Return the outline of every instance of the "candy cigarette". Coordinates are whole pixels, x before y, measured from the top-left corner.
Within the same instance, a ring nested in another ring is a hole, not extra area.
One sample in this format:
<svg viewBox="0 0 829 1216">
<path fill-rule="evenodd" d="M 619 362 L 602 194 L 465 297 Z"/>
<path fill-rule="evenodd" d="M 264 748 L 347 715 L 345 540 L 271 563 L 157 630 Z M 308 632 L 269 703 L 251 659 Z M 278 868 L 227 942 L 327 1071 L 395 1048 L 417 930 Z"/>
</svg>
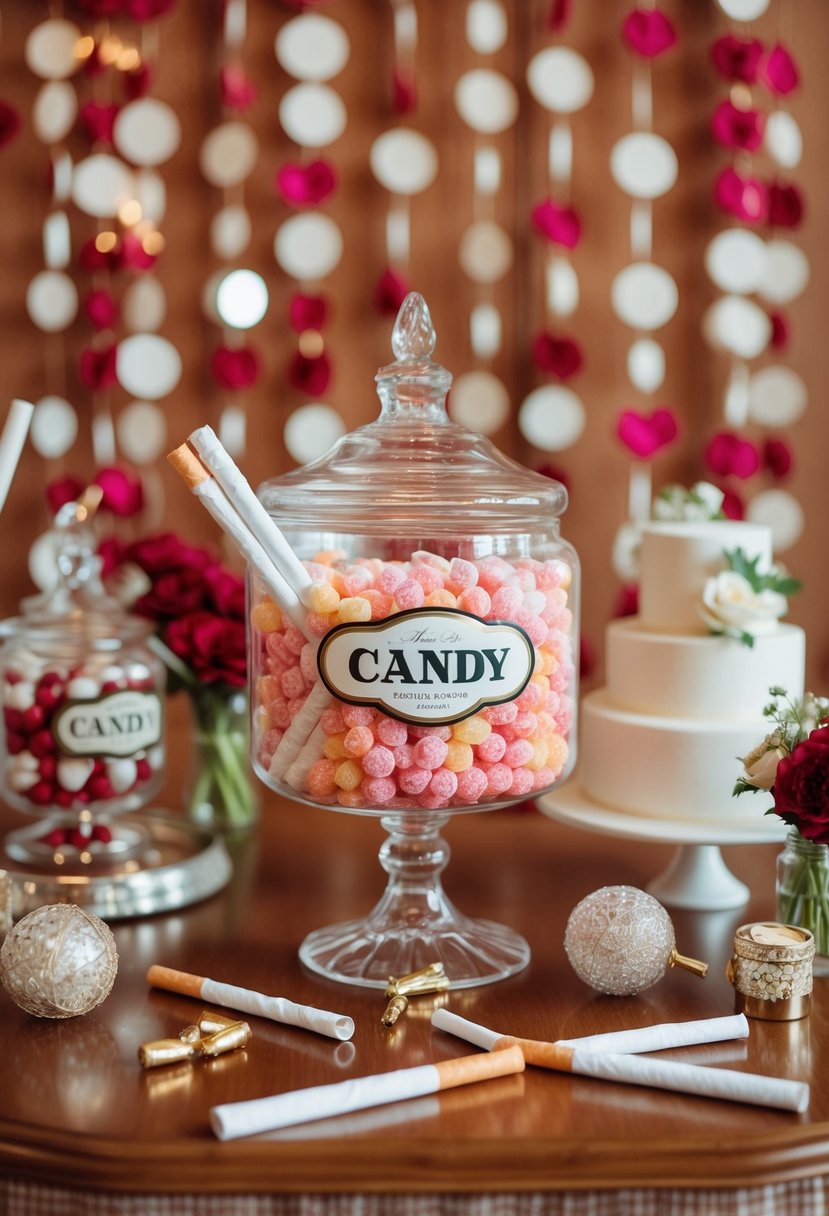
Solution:
<svg viewBox="0 0 829 1216">
<path fill-rule="evenodd" d="M 269 768 L 270 774 L 279 779 L 285 778 L 294 789 L 301 790 L 304 779 L 314 762 L 321 757 L 326 736 L 319 724 L 320 716 L 333 699 L 322 681 L 318 680 L 311 689 L 302 706 L 283 735 L 271 760 Z M 307 748 L 307 755 L 296 766 L 296 773 L 292 770 Z"/>
<path fill-rule="evenodd" d="M 454 1087 L 524 1071 L 524 1059 L 520 1048 L 515 1047 L 487 1055 L 470 1056 L 319 1086 L 263 1098 L 217 1106 L 210 1110 L 210 1124 L 218 1139 L 227 1140 L 334 1116 L 402 1100 L 421 1097 Z"/>
<path fill-rule="evenodd" d="M 0 439 L 0 511 L 3 508 L 19 461 L 35 408 L 30 402 L 20 399 L 13 399 Z"/>
<path fill-rule="evenodd" d="M 268 587 L 279 604 L 297 627 L 307 637 L 306 615 L 297 592 L 275 565 L 255 534 L 237 512 L 234 505 L 208 470 L 184 443 L 168 454 L 168 460 L 209 513 L 234 543 L 240 553 Z"/>
<path fill-rule="evenodd" d="M 190 434 L 189 440 L 214 478 L 254 536 L 258 539 L 272 563 L 298 595 L 311 583 L 310 577 L 277 525 L 262 505 L 255 493 L 210 426 L 204 425 Z"/>
<path fill-rule="evenodd" d="M 482 1041 L 494 1033 L 471 1023 L 481 1038 L 475 1042 L 491 1051 L 508 1050 L 517 1045 L 524 1049 L 527 1062 L 556 1071 L 569 1072 L 601 1079 L 794 1111 L 801 1113 L 807 1109 L 809 1102 L 808 1084 L 768 1076 L 653 1059 L 634 1055 L 603 1053 L 559 1044 L 517 1039 L 507 1036 L 498 1036 L 490 1043 Z M 463 1028 L 455 1026 L 455 1014 L 447 1024 L 446 1011 L 436 1010 L 432 1017 L 432 1024 L 456 1034 Z M 466 1039 L 468 1031 L 458 1036 Z"/>
<path fill-rule="evenodd" d="M 271 996 L 158 965 L 152 965 L 147 972 L 147 982 L 153 986 L 206 1001 L 239 1011 L 268 1018 L 274 1021 L 310 1030 L 341 1041 L 349 1040 L 354 1034 L 354 1023 L 351 1017 L 295 1003 L 285 998 Z"/>
<path fill-rule="evenodd" d="M 671 1048 L 749 1037 L 749 1022 L 743 1014 L 677 1023 L 670 1023 L 556 1041 L 554 1046 L 576 1047 L 591 1052 L 605 1052 L 613 1054 L 634 1054 L 665 1050 Z M 433 1025 L 487 1050 L 499 1049 L 506 1043 L 519 1042 L 529 1064 L 540 1062 L 532 1057 L 543 1054 L 549 1043 L 503 1035 L 465 1019 L 445 1009 L 435 1010 L 432 1020 Z"/>
</svg>

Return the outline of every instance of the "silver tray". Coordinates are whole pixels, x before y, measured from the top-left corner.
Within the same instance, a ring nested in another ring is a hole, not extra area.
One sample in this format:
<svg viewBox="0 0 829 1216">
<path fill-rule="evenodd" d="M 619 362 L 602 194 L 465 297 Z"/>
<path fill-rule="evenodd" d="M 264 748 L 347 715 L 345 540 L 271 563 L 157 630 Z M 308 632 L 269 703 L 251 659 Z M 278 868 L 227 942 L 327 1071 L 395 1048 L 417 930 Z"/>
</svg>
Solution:
<svg viewBox="0 0 829 1216">
<path fill-rule="evenodd" d="M 172 911 L 200 901 L 216 893 L 226 885 L 232 873 L 232 864 L 223 840 L 206 830 L 181 819 L 155 812 L 126 815 L 122 819 L 142 830 L 146 837 L 146 844 L 140 856 L 116 865 L 106 873 L 84 873 L 80 865 L 73 869 L 70 862 L 60 870 L 28 870 L 1 852 L 0 866 L 6 870 L 11 880 L 13 916 L 15 920 L 42 904 L 61 902 L 79 905 L 106 920 L 147 916 Z"/>
</svg>

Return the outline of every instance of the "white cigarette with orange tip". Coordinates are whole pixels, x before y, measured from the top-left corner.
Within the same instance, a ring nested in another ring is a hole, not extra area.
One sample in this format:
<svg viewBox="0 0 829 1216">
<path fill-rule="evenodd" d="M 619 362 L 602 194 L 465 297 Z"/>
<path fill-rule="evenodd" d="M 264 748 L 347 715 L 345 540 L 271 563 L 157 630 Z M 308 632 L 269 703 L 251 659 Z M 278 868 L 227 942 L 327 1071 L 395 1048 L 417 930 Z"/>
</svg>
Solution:
<svg viewBox="0 0 829 1216">
<path fill-rule="evenodd" d="M 285 998 L 272 996 L 159 965 L 152 965 L 147 972 L 147 981 L 150 985 L 250 1014 L 264 1017 L 277 1022 L 305 1029 L 342 1041 L 350 1040 L 354 1032 L 354 1020 L 349 1016 L 295 1003 Z"/>
<path fill-rule="evenodd" d="M 299 1090 L 268 1097 L 217 1106 L 210 1110 L 210 1126 L 219 1139 L 228 1140 L 431 1094 L 462 1085 L 522 1072 L 524 1068 L 524 1058 L 518 1046 L 488 1055 L 470 1056 Z"/>
<path fill-rule="evenodd" d="M 656 1025 L 555 1041 L 555 1046 L 577 1047 L 591 1053 L 634 1054 L 666 1050 L 671 1048 L 717 1042 L 748 1037 L 750 1024 L 744 1014 Z M 549 1043 L 506 1036 L 472 1022 L 444 1009 L 435 1011 L 432 1021 L 433 1025 L 488 1050 L 496 1049 L 505 1042 L 517 1041 L 521 1044 L 528 1062 L 533 1063 L 533 1048 L 548 1047 Z"/>
<path fill-rule="evenodd" d="M 498 1035 L 491 1044 L 484 1044 L 485 1034 L 474 1041 L 494 1053 L 519 1045 L 524 1052 L 527 1063 L 557 1071 L 706 1097 L 770 1107 L 802 1113 L 809 1105 L 809 1086 L 805 1083 L 761 1075 L 655 1059 L 632 1054 L 614 1054 Z M 438 1010 L 432 1015 L 432 1023 L 440 1028 L 450 1029 Z M 476 1027 L 476 1032 L 485 1031 L 484 1027 Z"/>
<path fill-rule="evenodd" d="M 229 536 L 242 556 L 261 578 L 281 608 L 302 633 L 307 636 L 306 615 L 296 591 L 276 567 L 257 538 L 237 512 L 216 480 L 185 443 L 168 454 L 168 460 L 225 533 Z"/>
<path fill-rule="evenodd" d="M 0 511 L 3 508 L 19 461 L 34 411 L 34 406 L 29 402 L 22 399 L 13 399 L 0 438 Z"/>
<path fill-rule="evenodd" d="M 189 441 L 250 530 L 259 541 L 270 559 L 299 597 L 312 581 L 305 568 L 286 540 L 280 529 L 262 505 L 255 493 L 211 428 L 205 424 L 190 434 Z"/>
</svg>

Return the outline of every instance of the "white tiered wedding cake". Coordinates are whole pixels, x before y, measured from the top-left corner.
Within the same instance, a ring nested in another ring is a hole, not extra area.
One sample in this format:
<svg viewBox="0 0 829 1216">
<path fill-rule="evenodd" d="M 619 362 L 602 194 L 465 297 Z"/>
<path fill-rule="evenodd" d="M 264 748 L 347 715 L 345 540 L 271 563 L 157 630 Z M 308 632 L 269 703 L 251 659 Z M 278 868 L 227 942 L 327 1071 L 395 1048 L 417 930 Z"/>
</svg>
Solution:
<svg viewBox="0 0 829 1216">
<path fill-rule="evenodd" d="M 753 749 L 768 729 L 762 712 L 772 686 L 783 686 L 793 698 L 803 694 L 806 635 L 799 627 L 779 622 L 780 597 L 762 592 L 759 599 L 746 595 L 744 579 L 721 573 L 730 568 L 725 553 L 740 550 L 760 573 L 771 567 L 771 533 L 763 526 L 727 520 L 680 521 L 649 523 L 642 528 L 639 616 L 611 622 L 607 630 L 606 686 L 585 696 L 582 703 L 580 768 L 583 793 L 605 809 L 654 819 L 723 823 L 750 819 L 762 825 L 763 817 L 751 800 L 731 797 L 741 758 Z M 744 636 L 715 636 L 709 629 L 713 622 Z"/>
</svg>

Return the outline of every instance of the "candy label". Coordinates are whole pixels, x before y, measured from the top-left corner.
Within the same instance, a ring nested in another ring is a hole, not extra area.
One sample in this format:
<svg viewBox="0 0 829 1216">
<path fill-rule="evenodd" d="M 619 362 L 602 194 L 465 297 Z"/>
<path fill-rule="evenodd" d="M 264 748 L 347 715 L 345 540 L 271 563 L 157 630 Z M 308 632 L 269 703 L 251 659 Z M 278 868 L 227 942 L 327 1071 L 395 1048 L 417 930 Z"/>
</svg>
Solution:
<svg viewBox="0 0 829 1216">
<path fill-rule="evenodd" d="M 53 734 L 58 745 L 65 754 L 76 756 L 91 756 L 128 757 L 159 742 L 161 737 L 162 712 L 160 698 L 154 693 L 125 690 L 94 700 L 68 702 L 57 714 L 53 724 Z"/>
<path fill-rule="evenodd" d="M 520 626 L 504 621 L 484 621 L 460 610 L 412 609 L 369 623 L 342 624 L 329 631 L 320 646 L 317 663 L 321 678 L 332 694 L 346 703 L 370 705 L 399 720 L 425 725 L 442 725 L 460 721 L 486 707 L 514 700 L 525 688 L 534 670 L 535 654 L 529 636 Z"/>
</svg>

